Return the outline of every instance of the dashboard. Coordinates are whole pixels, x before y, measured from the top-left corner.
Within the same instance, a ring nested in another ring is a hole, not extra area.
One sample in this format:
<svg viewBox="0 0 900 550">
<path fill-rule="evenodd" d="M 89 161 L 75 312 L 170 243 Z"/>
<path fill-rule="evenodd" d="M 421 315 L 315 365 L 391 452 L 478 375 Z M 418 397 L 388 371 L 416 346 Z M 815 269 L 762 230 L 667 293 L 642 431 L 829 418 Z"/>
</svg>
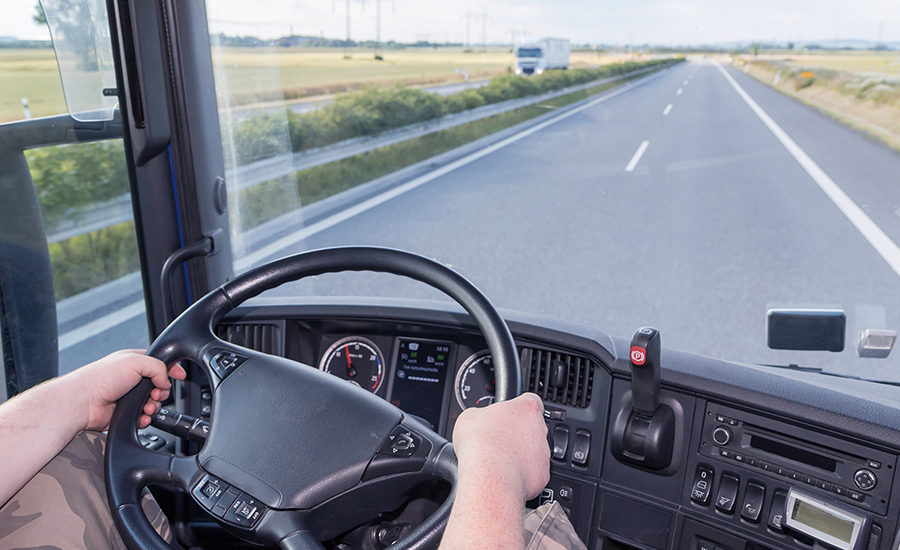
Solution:
<svg viewBox="0 0 900 550">
<path fill-rule="evenodd" d="M 893 492 L 900 440 L 900 388 L 801 372 L 730 363 L 663 349 L 661 403 L 670 409 L 674 426 L 671 460 L 662 467 L 647 467 L 616 452 L 617 425 L 632 396 L 630 341 L 616 339 L 589 328 L 514 312 L 503 312 L 518 346 L 524 388 L 544 398 L 551 460 L 551 482 L 530 506 L 558 500 L 588 548 L 638 548 L 644 550 L 811 550 L 818 547 L 842 550 L 899 550 L 896 541 L 900 492 Z M 419 418 L 450 439 L 456 419 L 465 408 L 491 404 L 493 373 L 487 346 L 471 319 L 453 304 L 383 299 L 324 300 L 255 299 L 226 316 L 215 329 L 220 338 L 245 347 L 290 358 L 338 376 Z M 187 409 L 199 416 L 208 416 L 207 391 L 197 382 L 188 392 Z"/>
</svg>

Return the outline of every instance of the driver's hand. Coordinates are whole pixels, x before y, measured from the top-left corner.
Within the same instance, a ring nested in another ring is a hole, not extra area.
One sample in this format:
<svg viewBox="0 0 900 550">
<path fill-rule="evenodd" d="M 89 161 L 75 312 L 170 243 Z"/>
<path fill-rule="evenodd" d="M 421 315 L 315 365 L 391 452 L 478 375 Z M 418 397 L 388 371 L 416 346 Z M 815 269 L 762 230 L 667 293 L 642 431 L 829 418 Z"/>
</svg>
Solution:
<svg viewBox="0 0 900 550">
<path fill-rule="evenodd" d="M 499 483 L 506 485 L 509 490 L 521 497 L 522 502 L 536 497 L 549 481 L 550 452 L 547 440 L 547 427 L 543 418 L 543 402 L 536 394 L 526 393 L 512 400 L 493 404 L 485 408 L 469 408 L 460 415 L 454 428 L 453 441 L 459 464 L 460 482 L 484 483 L 483 487 L 495 487 Z"/>
<path fill-rule="evenodd" d="M 85 430 L 107 431 L 116 402 L 139 383 L 142 377 L 150 378 L 154 385 L 138 423 L 138 428 L 145 428 L 150 424 L 151 416 L 159 410 L 161 402 L 167 399 L 171 386 L 169 377 L 183 381 L 187 375 L 181 365 L 175 365 L 167 371 L 166 365 L 158 359 L 144 355 L 144 350 L 123 350 L 111 354 L 95 362 L 78 369 L 66 377 L 73 385 L 73 389 L 87 400 Z"/>
</svg>

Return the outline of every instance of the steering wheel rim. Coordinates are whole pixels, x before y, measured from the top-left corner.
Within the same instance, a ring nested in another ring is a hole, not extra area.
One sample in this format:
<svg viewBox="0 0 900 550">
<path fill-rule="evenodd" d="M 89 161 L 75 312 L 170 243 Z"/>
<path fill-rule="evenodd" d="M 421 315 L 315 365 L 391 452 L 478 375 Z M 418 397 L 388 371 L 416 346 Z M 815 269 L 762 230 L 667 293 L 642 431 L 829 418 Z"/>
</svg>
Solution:
<svg viewBox="0 0 900 550">
<path fill-rule="evenodd" d="M 254 269 L 212 291 L 185 311 L 154 342 L 146 353 L 170 365 L 182 360 L 196 361 L 207 371 L 216 399 L 218 385 L 228 389 L 223 395 L 239 395 L 229 388 L 241 383 L 219 379 L 210 354 L 219 349 L 247 351 L 217 339 L 213 329 L 223 316 L 245 301 L 275 287 L 310 276 L 348 271 L 368 271 L 389 273 L 417 280 L 444 292 L 464 308 L 478 325 L 494 358 L 497 402 L 521 394 L 521 374 L 515 344 L 507 325 L 490 301 L 470 282 L 451 269 L 425 257 L 394 249 L 374 247 L 337 247 L 295 254 Z M 239 478 L 248 493 L 251 487 L 266 496 L 259 499 L 270 507 L 268 517 L 254 528 L 253 534 L 284 548 L 321 548 L 304 521 L 277 528 L 294 532 L 278 533 L 275 541 L 270 533 L 256 533 L 265 523 L 278 525 L 275 512 L 306 510 L 301 506 L 315 502 L 321 495 L 281 482 L 290 489 L 280 492 L 253 475 L 221 459 L 229 452 L 224 444 L 214 442 L 217 420 L 227 426 L 235 423 L 225 404 L 215 406 L 208 442 L 198 455 L 179 457 L 147 450 L 138 442 L 135 426 L 152 385 L 146 378 L 118 402 L 110 425 L 105 463 L 109 503 L 115 522 L 127 545 L 131 550 L 164 549 L 171 548 L 155 532 L 140 509 L 139 492 L 150 483 L 174 484 L 190 492 L 214 467 Z M 439 541 L 455 496 L 456 466 L 452 445 L 428 428 L 401 414 L 400 426 L 422 437 L 419 454 L 429 445 L 422 472 L 450 483 L 451 491 L 445 502 L 424 522 L 391 547 L 401 549 L 423 548 Z M 295 362 L 252 353 L 241 375 L 227 380 L 243 380 L 255 376 L 265 380 L 267 369 L 298 377 L 294 391 L 303 390 L 299 377 L 308 377 L 302 384 L 316 384 L 355 400 L 368 400 L 361 395 L 348 395 L 345 390 L 304 370 L 293 369 Z M 374 427 L 380 417 L 385 427 L 396 420 L 384 407 L 369 400 L 365 417 Z M 338 483 L 330 484 L 345 490 L 336 494 L 336 499 L 366 485 L 363 481 L 349 489 Z M 359 470 L 347 467 L 351 474 L 340 473 L 351 481 Z M 254 539 L 241 530 L 241 538 Z M 219 409 L 224 410 L 220 419 L 215 416 Z"/>
</svg>

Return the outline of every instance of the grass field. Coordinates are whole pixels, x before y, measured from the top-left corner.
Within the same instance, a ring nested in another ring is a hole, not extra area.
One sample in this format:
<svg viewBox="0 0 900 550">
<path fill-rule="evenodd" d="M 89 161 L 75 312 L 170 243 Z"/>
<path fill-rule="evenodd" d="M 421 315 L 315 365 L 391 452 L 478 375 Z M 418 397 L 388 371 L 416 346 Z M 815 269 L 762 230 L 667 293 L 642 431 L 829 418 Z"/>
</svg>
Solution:
<svg viewBox="0 0 900 550">
<path fill-rule="evenodd" d="M 877 73 L 897 75 L 900 71 L 900 55 L 896 52 L 875 53 L 871 52 L 852 52 L 848 51 L 837 54 L 831 52 L 818 54 L 808 52 L 797 55 L 778 54 L 774 55 L 761 55 L 751 58 L 755 61 L 763 61 L 774 60 L 783 61 L 792 68 L 822 68 L 856 74 Z"/>
<path fill-rule="evenodd" d="M 236 104 L 247 104 L 267 100 L 265 91 L 278 90 L 288 99 L 334 93 L 366 85 L 385 86 L 399 82 L 405 85 L 422 85 L 461 81 L 464 77 L 455 73 L 456 69 L 468 70 L 471 79 L 486 78 L 505 73 L 515 60 L 509 48 L 492 47 L 484 53 L 477 51 L 468 53 L 461 48 L 382 50 L 383 61 L 376 61 L 372 49 L 213 48 L 217 85 Z M 0 123 L 24 118 L 21 99 L 28 98 L 33 117 L 48 116 L 67 112 L 54 53 L 52 49 L 0 49 Z M 625 56 L 601 55 L 591 52 L 573 52 L 571 58 L 572 67 L 581 67 L 626 61 Z"/>
<path fill-rule="evenodd" d="M 0 49 L 0 114 L 0 123 L 24 119 L 21 98 L 28 98 L 32 116 L 39 117 L 65 113 L 66 107 L 55 56 L 52 49 Z"/>
</svg>

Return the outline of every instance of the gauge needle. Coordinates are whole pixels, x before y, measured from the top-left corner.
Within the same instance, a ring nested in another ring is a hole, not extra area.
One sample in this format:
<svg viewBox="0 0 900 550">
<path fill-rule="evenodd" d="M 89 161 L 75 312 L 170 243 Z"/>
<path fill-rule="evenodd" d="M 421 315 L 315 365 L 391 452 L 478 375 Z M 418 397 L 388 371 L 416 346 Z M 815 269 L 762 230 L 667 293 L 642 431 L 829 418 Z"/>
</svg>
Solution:
<svg viewBox="0 0 900 550">
<path fill-rule="evenodd" d="M 348 346 L 345 346 L 345 352 L 347 360 L 347 373 L 350 378 L 355 377 L 357 373 L 355 368 L 353 367 Z"/>
</svg>

